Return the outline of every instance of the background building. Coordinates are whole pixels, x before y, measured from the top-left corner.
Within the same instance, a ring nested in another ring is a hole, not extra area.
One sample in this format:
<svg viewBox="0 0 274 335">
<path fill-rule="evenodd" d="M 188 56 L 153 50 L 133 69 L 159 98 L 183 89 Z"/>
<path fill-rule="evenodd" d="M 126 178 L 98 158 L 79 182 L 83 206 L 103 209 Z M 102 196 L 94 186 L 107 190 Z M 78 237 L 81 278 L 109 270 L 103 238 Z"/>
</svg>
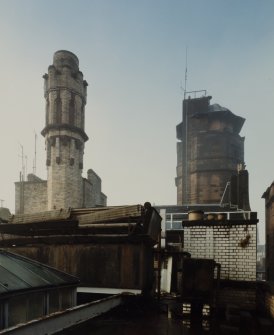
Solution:
<svg viewBox="0 0 274 335">
<path fill-rule="evenodd" d="M 238 170 L 244 170 L 244 138 L 239 135 L 245 120 L 241 117 L 237 116 L 227 109 L 217 104 L 210 105 L 211 96 L 206 96 L 206 92 L 202 91 L 205 95 L 197 98 L 196 94 L 201 92 L 195 92 L 195 98 L 189 97 L 183 100 L 183 121 L 177 127 L 177 161 L 177 175 L 176 179 L 177 195 L 177 205 L 200 204 L 220 204 L 232 175 L 236 175 Z"/>
<path fill-rule="evenodd" d="M 261 280 L 265 280 L 265 245 L 257 244 L 257 279 Z"/>
<path fill-rule="evenodd" d="M 266 237 L 265 258 L 265 270 L 266 280 L 273 281 L 274 281 L 274 182 L 272 182 L 272 183 L 266 190 L 262 196 L 265 200 L 265 233 Z"/>
<path fill-rule="evenodd" d="M 43 180 L 32 174 L 28 176 L 28 181 L 22 180 L 15 183 L 15 213 L 29 213 L 64 208 L 92 207 L 106 205 L 106 197 L 101 191 L 101 179 L 92 169 L 88 170 L 87 178 L 82 177 L 84 151 L 84 144 L 89 139 L 85 131 L 85 110 L 87 91 L 87 82 L 83 79 L 83 75 L 79 68 L 79 62 L 77 57 L 72 52 L 62 50 L 55 52 L 53 60 L 53 64 L 49 66 L 48 71 L 44 76 L 44 95 L 46 102 L 46 108 L 45 127 L 42 131 L 42 135 L 45 137 L 46 153 L 47 157 L 46 162 L 48 174 L 48 180 Z"/>
</svg>

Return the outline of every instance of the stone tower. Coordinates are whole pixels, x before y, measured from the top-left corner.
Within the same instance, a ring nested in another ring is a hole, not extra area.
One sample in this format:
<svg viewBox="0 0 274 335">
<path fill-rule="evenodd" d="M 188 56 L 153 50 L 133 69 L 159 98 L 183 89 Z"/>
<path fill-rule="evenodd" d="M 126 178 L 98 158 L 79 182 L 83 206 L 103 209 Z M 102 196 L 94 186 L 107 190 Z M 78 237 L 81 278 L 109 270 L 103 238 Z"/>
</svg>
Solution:
<svg viewBox="0 0 274 335">
<path fill-rule="evenodd" d="M 177 205 L 205 204 L 219 204 L 224 194 L 226 187 L 230 182 L 231 177 L 237 173 L 238 169 L 244 168 L 244 138 L 239 135 L 245 120 L 241 117 L 234 114 L 229 110 L 217 104 L 210 105 L 211 96 L 203 96 L 199 98 L 190 98 L 183 100 L 183 120 L 177 127 L 177 161 L 177 176 L 176 180 L 177 192 Z"/>
<path fill-rule="evenodd" d="M 41 133 L 45 138 L 47 159 L 46 162 L 48 173 L 47 180 L 44 180 L 33 174 L 28 174 L 27 179 L 20 176 L 20 181 L 15 182 L 15 214 L 26 214 L 56 209 L 80 208 L 103 206 L 107 206 L 107 196 L 101 191 L 102 185 L 101 177 L 92 169 L 88 169 L 87 177 L 82 178 L 84 148 L 84 144 L 88 137 L 85 132 L 85 110 L 87 91 L 87 82 L 83 79 L 83 75 L 79 70 L 79 62 L 77 57 L 72 52 L 61 50 L 54 53 L 53 64 L 49 66 L 48 71 L 44 76 L 44 95 L 46 102 L 46 116 L 45 127 Z"/>
<path fill-rule="evenodd" d="M 83 75 L 79 68 L 79 63 L 78 59 L 73 53 L 63 50 L 55 52 L 53 59 L 53 64 L 49 66 L 48 71 L 44 76 L 44 95 L 46 102 L 46 114 L 45 127 L 42 131 L 42 134 L 45 138 L 47 158 L 46 163 L 48 171 L 47 192 L 47 198 L 48 210 L 72 207 L 76 208 L 83 206 L 83 181 L 82 174 L 83 164 L 84 144 L 88 137 L 85 132 L 85 110 L 87 90 L 87 82 L 83 79 Z"/>
</svg>

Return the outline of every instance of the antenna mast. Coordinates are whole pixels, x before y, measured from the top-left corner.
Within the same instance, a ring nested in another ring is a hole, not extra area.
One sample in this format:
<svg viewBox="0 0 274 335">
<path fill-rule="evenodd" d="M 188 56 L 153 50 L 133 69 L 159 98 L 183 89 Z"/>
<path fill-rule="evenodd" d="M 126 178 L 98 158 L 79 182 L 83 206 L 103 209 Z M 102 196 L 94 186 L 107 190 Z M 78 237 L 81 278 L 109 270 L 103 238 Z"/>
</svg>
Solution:
<svg viewBox="0 0 274 335">
<path fill-rule="evenodd" d="M 33 169 L 33 174 L 36 175 L 36 164 L 37 154 L 36 147 L 37 139 L 37 135 L 35 131 L 35 149 L 34 154 Z"/>
<path fill-rule="evenodd" d="M 26 154 L 25 157 L 25 180 L 27 180 L 27 175 L 28 171 L 27 173 L 28 167 L 28 159 Z"/>
<path fill-rule="evenodd" d="M 186 98 L 187 84 L 187 73 L 188 59 L 187 60 L 188 53 L 188 49 L 186 46 L 186 58 L 185 73 L 185 78 L 184 93 L 184 99 Z"/>
<path fill-rule="evenodd" d="M 26 180 L 25 179 L 25 165 L 24 158 L 25 158 L 24 154 L 24 150 L 23 145 L 20 144 L 21 150 L 21 171 L 22 181 Z"/>
</svg>

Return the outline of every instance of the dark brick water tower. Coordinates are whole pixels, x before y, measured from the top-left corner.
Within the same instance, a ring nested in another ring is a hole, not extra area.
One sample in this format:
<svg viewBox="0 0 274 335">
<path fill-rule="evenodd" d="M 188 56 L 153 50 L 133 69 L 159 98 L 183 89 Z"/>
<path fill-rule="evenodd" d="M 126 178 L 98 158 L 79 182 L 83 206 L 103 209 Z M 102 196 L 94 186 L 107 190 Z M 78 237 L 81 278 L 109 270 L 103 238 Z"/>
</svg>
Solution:
<svg viewBox="0 0 274 335">
<path fill-rule="evenodd" d="M 197 98 L 196 93 L 194 98 L 190 97 L 183 99 L 183 121 L 177 127 L 177 167 L 176 187 L 177 187 L 177 205 L 200 204 L 219 204 L 222 198 L 227 185 L 233 175 L 237 174 L 237 171 L 244 168 L 244 137 L 240 137 L 240 132 L 245 120 L 245 119 L 232 113 L 231 111 L 217 104 L 210 104 L 211 96 L 202 96 Z"/>
</svg>

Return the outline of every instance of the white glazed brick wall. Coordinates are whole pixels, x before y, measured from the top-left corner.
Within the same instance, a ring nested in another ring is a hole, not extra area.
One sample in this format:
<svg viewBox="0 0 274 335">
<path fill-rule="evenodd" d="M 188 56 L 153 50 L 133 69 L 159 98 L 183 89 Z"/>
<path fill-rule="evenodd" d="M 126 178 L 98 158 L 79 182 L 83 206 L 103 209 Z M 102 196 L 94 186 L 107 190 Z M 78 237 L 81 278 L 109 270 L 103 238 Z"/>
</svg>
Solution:
<svg viewBox="0 0 274 335">
<path fill-rule="evenodd" d="M 244 224 L 240 225 L 234 225 L 230 226 L 226 225 L 187 227 L 184 228 L 184 251 L 191 253 L 191 257 L 196 258 L 210 258 L 221 264 L 221 279 L 239 280 L 252 281 L 256 281 L 256 225 L 249 225 Z M 245 238 L 247 234 L 250 234 L 249 244 L 245 247 L 241 247 L 240 241 Z"/>
</svg>

